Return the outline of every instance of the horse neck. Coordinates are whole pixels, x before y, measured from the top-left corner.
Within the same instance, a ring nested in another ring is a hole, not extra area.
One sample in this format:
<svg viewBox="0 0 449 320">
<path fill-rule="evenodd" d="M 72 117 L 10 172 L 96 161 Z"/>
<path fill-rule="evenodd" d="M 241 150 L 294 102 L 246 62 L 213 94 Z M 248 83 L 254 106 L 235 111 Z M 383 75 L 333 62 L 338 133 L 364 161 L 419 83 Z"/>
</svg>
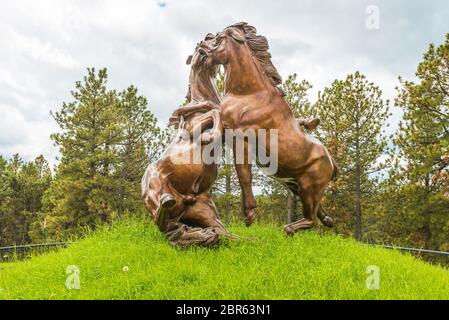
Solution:
<svg viewBox="0 0 449 320">
<path fill-rule="evenodd" d="M 200 71 L 192 69 L 190 76 L 190 82 L 191 100 L 200 102 L 201 101 L 211 101 L 217 104 L 220 104 L 220 99 L 216 85 L 216 81 L 213 73 L 205 70 L 200 70 Z"/>
<path fill-rule="evenodd" d="M 228 62 L 225 66 L 224 94 L 233 94 L 244 95 L 249 94 L 263 90 L 266 90 L 272 87 L 269 81 L 263 72 L 262 68 L 258 66 L 258 62 L 256 62 L 246 45 L 235 45 L 233 50 L 234 54 L 230 56 Z"/>
</svg>

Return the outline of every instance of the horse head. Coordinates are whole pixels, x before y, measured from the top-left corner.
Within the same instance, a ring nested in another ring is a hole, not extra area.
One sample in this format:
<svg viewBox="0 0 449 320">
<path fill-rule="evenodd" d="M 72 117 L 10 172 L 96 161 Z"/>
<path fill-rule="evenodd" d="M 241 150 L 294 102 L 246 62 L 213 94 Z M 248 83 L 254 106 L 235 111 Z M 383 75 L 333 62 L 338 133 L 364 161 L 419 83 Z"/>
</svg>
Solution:
<svg viewBox="0 0 449 320">
<path fill-rule="evenodd" d="M 245 22 L 240 22 L 227 27 L 221 32 L 217 33 L 215 37 L 202 45 L 207 55 L 206 63 L 210 65 L 220 64 L 225 66 L 225 73 L 226 77 L 225 82 L 225 92 L 234 90 L 241 91 L 240 93 L 259 90 L 262 88 L 275 87 L 282 83 L 282 79 L 271 61 L 271 55 L 268 50 L 269 48 L 267 39 L 263 35 L 258 35 L 256 29 Z"/>
</svg>

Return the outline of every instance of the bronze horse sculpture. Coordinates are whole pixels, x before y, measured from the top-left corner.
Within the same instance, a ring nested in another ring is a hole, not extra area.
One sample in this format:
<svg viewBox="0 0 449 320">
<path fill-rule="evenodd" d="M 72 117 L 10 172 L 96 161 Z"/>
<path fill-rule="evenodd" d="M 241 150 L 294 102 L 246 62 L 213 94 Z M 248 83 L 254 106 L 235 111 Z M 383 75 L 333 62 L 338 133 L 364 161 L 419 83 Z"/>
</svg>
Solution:
<svg viewBox="0 0 449 320">
<path fill-rule="evenodd" d="M 178 134 L 162 155 L 158 161 L 149 165 L 142 179 L 142 194 L 145 205 L 152 214 L 152 218 L 162 232 L 166 234 L 170 244 L 183 247 L 191 245 L 209 246 L 218 244 L 222 236 L 229 235 L 219 218 L 218 213 L 212 200 L 209 191 L 217 177 L 217 162 L 211 164 L 186 162 L 178 163 L 177 159 L 184 157 L 190 158 L 193 148 L 203 149 L 205 144 L 221 142 L 222 129 L 218 107 L 220 100 L 215 81 L 217 70 L 216 66 L 205 64 L 205 51 L 198 45 L 193 54 L 186 63 L 191 64 L 189 84 L 188 104 L 176 110 L 170 119 L 169 125 L 179 128 Z M 195 127 L 199 128 L 201 134 L 198 140 L 191 139 Z M 208 36 L 205 41 L 212 37 Z"/>
<path fill-rule="evenodd" d="M 325 212 L 320 202 L 326 187 L 337 175 L 338 167 L 326 148 L 318 141 L 301 130 L 300 125 L 305 123 L 294 118 L 292 111 L 284 98 L 281 90 L 277 86 L 283 81 L 272 63 L 266 38 L 257 34 L 256 29 L 246 23 L 237 23 L 226 28 L 215 36 L 213 40 L 201 43 L 201 47 L 207 54 L 206 64 L 223 65 L 225 73 L 224 94 L 220 106 L 223 128 L 247 130 L 278 130 L 278 170 L 272 177 L 280 180 L 295 194 L 299 196 L 303 206 L 303 219 L 285 226 L 284 229 L 287 234 L 292 234 L 299 230 L 312 228 L 317 224 L 318 218 L 325 226 L 332 227 L 334 222 Z M 247 155 L 252 147 L 247 140 L 243 141 L 245 155 L 243 163 L 235 163 L 237 173 L 243 196 L 244 211 L 247 225 L 251 225 L 256 215 L 256 202 L 252 190 L 252 181 L 251 164 Z M 271 151 L 268 136 L 266 141 L 257 141 L 257 147 L 265 147 L 268 155 Z"/>
<path fill-rule="evenodd" d="M 243 162 L 234 161 L 242 192 L 247 226 L 251 225 L 256 215 L 256 202 L 252 191 L 251 152 L 262 150 L 267 154 L 276 154 L 276 170 L 270 177 L 280 180 L 302 200 L 304 218 L 285 226 L 286 233 L 290 235 L 299 230 L 311 228 L 316 225 L 318 218 L 325 226 L 332 227 L 334 222 L 326 214 L 320 202 L 327 184 L 338 175 L 338 167 L 326 148 L 318 141 L 305 133 L 302 128 L 313 129 L 319 124 L 319 119 L 295 119 L 281 89 L 277 87 L 282 81 L 271 61 L 266 38 L 257 34 L 255 28 L 245 23 L 238 23 L 226 28 L 215 36 L 210 34 L 196 47 L 193 55 L 188 58 L 187 63 L 192 65 L 189 80 L 188 104 L 175 110 L 168 125 L 179 129 L 178 133 L 159 160 L 149 165 L 142 179 L 142 195 L 154 221 L 172 245 L 184 247 L 192 245 L 210 246 L 218 244 L 223 237 L 237 239 L 229 234 L 221 222 L 209 191 L 217 177 L 218 148 L 207 148 L 211 145 L 221 147 L 225 129 L 245 131 L 252 130 L 258 137 L 256 141 L 236 136 L 243 148 Z M 221 64 L 225 67 L 224 95 L 221 99 L 216 86 L 216 75 Z M 213 150 L 214 161 L 206 162 L 202 156 L 205 150 Z M 276 130 L 276 139 L 265 135 L 259 137 L 258 132 Z M 200 150 L 200 161 L 192 161 L 193 150 Z M 256 162 L 262 167 L 266 167 L 257 152 Z M 233 140 L 234 156 L 238 158 L 235 147 Z M 277 140 L 273 148 L 270 140 Z M 179 163 L 180 158 L 189 160 Z"/>
</svg>

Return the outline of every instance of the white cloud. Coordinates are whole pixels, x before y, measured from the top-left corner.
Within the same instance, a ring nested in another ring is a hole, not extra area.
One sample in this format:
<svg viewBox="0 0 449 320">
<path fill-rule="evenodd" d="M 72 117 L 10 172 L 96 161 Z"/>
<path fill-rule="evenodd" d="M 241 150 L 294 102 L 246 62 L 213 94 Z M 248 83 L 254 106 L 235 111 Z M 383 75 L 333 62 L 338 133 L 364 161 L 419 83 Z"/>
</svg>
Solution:
<svg viewBox="0 0 449 320">
<path fill-rule="evenodd" d="M 163 1 L 165 6 L 160 5 L 161 1 L 136 0 L 132 1 L 80 1 L 21 0 L 0 2 L 0 154 L 7 156 L 19 151 L 25 159 L 30 159 L 42 153 L 51 158 L 52 164 L 57 153 L 48 136 L 58 128 L 48 113 L 70 99 L 70 93 L 75 81 L 82 79 L 86 67 L 107 67 L 109 72 L 109 86 L 120 90 L 133 83 L 149 100 L 151 108 L 161 122 L 165 122 L 172 110 L 182 102 L 187 89 L 188 69 L 184 61 L 199 40 L 208 32 L 216 32 L 228 25 L 242 20 L 250 23 L 269 39 L 274 62 L 283 77 L 294 72 L 312 83 L 311 99 L 316 100 L 316 93 L 337 78 L 342 78 L 358 69 L 379 85 L 388 99 L 394 98 L 398 75 L 412 77 L 417 65 L 430 42 L 440 43 L 448 29 L 449 8 L 443 0 L 421 3 L 405 1 L 332 1 L 236 1 Z M 380 30 L 369 30 L 365 27 L 366 5 L 378 5 L 380 10 Z M 392 131 L 401 115 L 395 110 Z"/>
<path fill-rule="evenodd" d="M 5 108 L 0 105 L 0 109 L 2 112 L 2 117 L 0 117 L 0 154 L 10 156 L 18 152 L 23 159 L 32 159 L 41 154 L 42 154 L 48 159 L 52 160 L 50 164 L 55 164 L 54 160 L 57 155 L 57 150 L 49 141 L 49 137 L 51 133 L 56 132 L 57 128 L 56 125 L 49 123 L 37 121 L 28 121 L 19 110 L 11 109 L 7 112 L 3 112 Z"/>
</svg>

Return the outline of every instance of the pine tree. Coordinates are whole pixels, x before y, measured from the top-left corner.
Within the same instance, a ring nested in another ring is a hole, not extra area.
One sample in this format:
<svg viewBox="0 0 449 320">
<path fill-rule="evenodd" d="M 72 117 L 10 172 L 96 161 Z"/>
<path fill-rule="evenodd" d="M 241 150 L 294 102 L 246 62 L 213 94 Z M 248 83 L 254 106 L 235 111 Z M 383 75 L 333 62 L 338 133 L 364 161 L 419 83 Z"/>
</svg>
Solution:
<svg viewBox="0 0 449 320">
<path fill-rule="evenodd" d="M 141 198 L 140 181 L 143 174 L 146 168 L 149 163 L 155 161 L 160 154 L 164 147 L 164 142 L 167 140 L 166 133 L 157 126 L 157 120 L 153 113 L 149 110 L 147 100 L 144 96 L 138 95 L 137 87 L 131 86 L 118 94 L 118 106 L 120 117 L 120 129 L 121 133 L 119 141 L 117 145 L 118 151 L 118 163 L 116 172 L 118 183 L 118 213 L 120 217 L 127 210 L 133 212 L 137 212 L 143 209 Z"/>
<path fill-rule="evenodd" d="M 411 181 L 424 185 L 429 192 L 442 190 L 448 187 L 449 180 L 447 173 L 449 166 L 449 34 L 447 34 L 445 43 L 436 48 L 432 43 L 418 67 L 416 75 L 420 82 L 405 81 L 401 80 L 401 87 L 395 104 L 402 109 L 404 113 L 403 119 L 395 139 L 396 144 L 400 150 L 400 156 L 407 163 L 408 167 L 404 172 Z"/>
<path fill-rule="evenodd" d="M 379 160 L 380 156 L 386 151 L 387 139 L 383 129 L 390 114 L 388 105 L 388 101 L 383 101 L 381 90 L 373 83 L 368 81 L 364 75 L 356 72 L 347 76 L 346 80 L 337 80 L 319 96 L 316 106 L 321 123 L 319 133 L 322 140 L 335 158 L 341 169 L 340 181 L 337 189 L 339 193 L 331 195 L 339 204 L 337 215 L 344 218 L 348 211 L 353 212 L 355 229 L 354 234 L 357 239 L 362 240 L 362 213 L 363 205 L 368 205 L 370 198 L 376 190 L 376 174 L 385 167 Z"/>
<path fill-rule="evenodd" d="M 61 157 L 55 180 L 50 189 L 46 201 L 50 213 L 63 229 L 75 228 L 78 224 L 92 226 L 99 222 L 107 221 L 111 218 L 114 207 L 113 201 L 117 198 L 112 194 L 117 188 L 117 182 L 114 178 L 115 169 L 114 165 L 117 161 L 117 151 L 115 147 L 120 138 L 119 113 L 117 112 L 115 91 L 110 91 L 106 88 L 107 76 L 106 69 L 100 69 L 97 73 L 92 67 L 82 81 L 76 82 L 75 89 L 72 93 L 73 101 L 62 105 L 61 110 L 52 114 L 62 131 L 58 133 L 52 134 L 51 137 L 60 150 Z"/>
<path fill-rule="evenodd" d="M 308 92 L 313 86 L 306 80 L 302 80 L 298 82 L 296 72 L 287 78 L 282 85 L 282 89 L 285 94 L 285 99 L 288 104 L 292 110 L 294 114 L 295 118 L 313 118 L 317 115 L 317 111 L 308 99 Z"/>
<path fill-rule="evenodd" d="M 88 74 L 82 81 L 76 82 L 75 89 L 72 93 L 73 101 L 63 104 L 60 110 L 51 114 L 62 130 L 51 137 L 60 150 L 61 157 L 54 181 L 44 197 L 45 206 L 48 214 L 45 219 L 49 230 L 49 236 L 57 239 L 64 238 L 66 234 L 79 230 L 79 226 L 95 227 L 97 224 L 107 222 L 117 216 L 121 216 L 126 212 L 136 214 L 144 210 L 140 192 L 140 183 L 142 175 L 150 162 L 154 161 L 164 148 L 167 140 L 167 132 L 159 130 L 155 115 L 148 109 L 147 99 L 139 94 L 137 88 L 132 86 L 120 92 L 106 88 L 107 78 L 106 69 L 101 69 L 97 72 L 93 69 L 88 69 Z"/>
<path fill-rule="evenodd" d="M 401 195 L 403 206 L 408 208 L 408 215 L 414 218 L 409 223 L 413 229 L 411 233 L 415 244 L 429 248 L 449 248 L 447 237 L 449 230 L 449 197 L 449 88 L 449 33 L 444 43 L 437 47 L 431 43 L 416 71 L 417 82 L 405 81 L 400 78 L 401 83 L 395 103 L 403 112 L 403 118 L 394 139 L 394 143 L 398 150 L 396 170 L 391 174 L 391 180 L 394 180 Z"/>
<path fill-rule="evenodd" d="M 323 200 L 325 206 L 331 212 L 335 213 L 337 222 L 335 225 L 335 229 L 339 234 L 351 235 L 354 228 L 353 209 L 354 203 L 352 193 L 349 189 L 350 171 L 350 164 L 352 160 L 348 155 L 346 151 L 352 124 L 345 106 L 341 101 L 343 82 L 335 80 L 331 87 L 325 88 L 323 92 L 319 92 L 317 101 L 315 105 L 317 116 L 320 120 L 320 124 L 318 128 L 315 132 L 320 140 L 327 148 L 338 165 L 340 170 L 340 174 L 337 180 L 331 183 L 327 191 Z"/>
<path fill-rule="evenodd" d="M 25 244 L 31 242 L 33 225 L 40 219 L 42 203 L 41 200 L 44 193 L 50 185 L 51 179 L 51 172 L 47 162 L 43 156 L 39 156 L 33 161 L 27 162 L 23 162 L 19 155 L 15 154 L 9 162 L 0 157 L 0 242 L 2 245 Z"/>
<path fill-rule="evenodd" d="M 10 194 L 10 190 L 8 168 L 8 164 L 7 160 L 0 156 L 0 246 L 6 246 L 7 244 L 6 234 L 8 225 L 7 226 L 9 215 L 9 210 L 7 202 Z"/>
</svg>

